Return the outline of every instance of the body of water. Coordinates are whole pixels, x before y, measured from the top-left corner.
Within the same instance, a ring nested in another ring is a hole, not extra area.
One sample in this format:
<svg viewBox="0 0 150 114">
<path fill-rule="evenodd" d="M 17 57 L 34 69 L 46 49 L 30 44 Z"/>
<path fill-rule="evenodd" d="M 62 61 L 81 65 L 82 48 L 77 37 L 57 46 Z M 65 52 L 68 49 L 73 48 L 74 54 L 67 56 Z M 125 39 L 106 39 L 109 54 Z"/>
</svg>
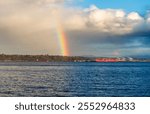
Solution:
<svg viewBox="0 0 150 114">
<path fill-rule="evenodd" d="M 87 97 L 115 97 L 113 96 L 121 97 L 139 97 L 150 96 L 150 63 L 105 63 L 87 62 L 83 63 L 65 62 L 8 62 L 0 62 L 0 97 L 6 96 L 5 97 L 9 96 L 20 97 L 18 96 L 33 97 L 74 97 L 78 96 Z"/>
</svg>

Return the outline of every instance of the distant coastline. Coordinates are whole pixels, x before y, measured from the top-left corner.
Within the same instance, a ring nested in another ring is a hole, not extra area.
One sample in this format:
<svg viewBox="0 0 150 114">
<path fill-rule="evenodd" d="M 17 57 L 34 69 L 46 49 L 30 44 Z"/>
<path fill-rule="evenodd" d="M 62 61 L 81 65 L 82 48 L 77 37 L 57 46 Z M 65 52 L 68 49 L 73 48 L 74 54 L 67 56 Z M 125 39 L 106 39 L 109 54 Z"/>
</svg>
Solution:
<svg viewBox="0 0 150 114">
<path fill-rule="evenodd" d="M 75 56 L 67 56 L 51 55 L 12 55 L 0 54 L 0 61 L 4 61 L 7 62 L 11 61 L 22 62 L 69 62 L 84 61 L 91 61 L 95 59 L 87 57 Z"/>
<path fill-rule="evenodd" d="M 3 62 L 150 62 L 150 59 L 135 58 L 127 57 L 92 57 L 76 56 L 67 56 L 51 55 L 14 55 L 0 54 L 0 61 Z"/>
</svg>

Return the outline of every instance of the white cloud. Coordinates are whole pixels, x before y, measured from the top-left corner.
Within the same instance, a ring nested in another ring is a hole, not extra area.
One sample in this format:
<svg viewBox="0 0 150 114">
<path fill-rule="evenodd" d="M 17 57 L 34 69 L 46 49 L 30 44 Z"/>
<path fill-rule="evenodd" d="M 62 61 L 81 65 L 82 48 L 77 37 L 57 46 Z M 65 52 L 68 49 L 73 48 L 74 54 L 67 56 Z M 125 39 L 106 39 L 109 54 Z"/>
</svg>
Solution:
<svg viewBox="0 0 150 114">
<path fill-rule="evenodd" d="M 143 18 L 136 12 L 130 12 L 132 13 L 128 14 L 127 18 L 134 21 L 138 20 L 142 20 Z"/>
<path fill-rule="evenodd" d="M 100 32 L 108 33 L 113 34 L 128 34 L 134 32 L 135 28 L 137 30 L 138 27 L 142 27 L 141 26 L 144 22 L 145 21 L 143 17 L 142 17 L 136 12 L 132 12 L 128 14 L 124 11 L 121 9 L 101 9 L 93 5 L 90 8 L 83 10 L 79 12 L 78 10 L 72 11 L 67 18 L 68 19 L 64 19 L 65 23 L 68 23 L 65 25 L 67 29 L 67 27 L 68 25 L 69 29 L 91 29 L 96 30 Z M 70 25 L 72 26 L 69 26 Z"/>
<path fill-rule="evenodd" d="M 124 21 L 125 16 L 125 12 L 121 10 L 105 9 L 101 9 L 95 8 L 94 11 L 92 7 L 92 10 L 87 13 L 89 13 L 88 17 L 89 19 L 89 23 L 98 29 L 103 32 L 116 32 L 113 30 L 119 29 L 121 30 L 126 28 L 124 28 L 124 23 L 125 19 Z"/>
<path fill-rule="evenodd" d="M 144 19 L 140 16 L 139 15 L 138 13 L 134 12 L 133 12 L 129 14 L 128 15 L 125 11 L 118 9 L 119 10 L 109 9 L 101 9 L 95 8 L 93 11 L 93 7 L 91 11 L 89 11 L 89 22 L 94 26 L 101 30 L 103 32 L 113 33 L 118 34 L 124 34 L 129 33 L 134 31 L 134 27 L 135 29 L 138 25 L 142 24 L 142 23 Z"/>
</svg>

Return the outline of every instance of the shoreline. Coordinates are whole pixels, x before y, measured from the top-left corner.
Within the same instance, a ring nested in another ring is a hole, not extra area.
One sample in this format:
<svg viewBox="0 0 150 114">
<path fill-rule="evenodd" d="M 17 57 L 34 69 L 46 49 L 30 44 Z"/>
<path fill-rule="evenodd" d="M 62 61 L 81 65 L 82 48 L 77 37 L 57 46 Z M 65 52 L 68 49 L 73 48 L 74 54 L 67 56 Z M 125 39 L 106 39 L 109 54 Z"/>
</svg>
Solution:
<svg viewBox="0 0 150 114">
<path fill-rule="evenodd" d="M 139 58 L 123 57 L 94 57 L 78 56 L 68 56 L 52 55 L 10 55 L 0 54 L 0 62 L 103 62 L 101 63 L 106 62 L 106 63 L 109 62 L 113 62 L 111 63 L 120 62 L 150 62 L 150 58 L 144 59 L 146 58 Z"/>
</svg>

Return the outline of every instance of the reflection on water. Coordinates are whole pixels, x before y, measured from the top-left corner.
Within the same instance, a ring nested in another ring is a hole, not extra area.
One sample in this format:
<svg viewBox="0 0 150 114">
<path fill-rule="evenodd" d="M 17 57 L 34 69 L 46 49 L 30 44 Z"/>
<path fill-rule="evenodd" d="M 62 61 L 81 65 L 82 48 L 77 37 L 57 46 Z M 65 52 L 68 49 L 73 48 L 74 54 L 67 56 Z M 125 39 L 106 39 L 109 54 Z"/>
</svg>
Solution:
<svg viewBox="0 0 150 114">
<path fill-rule="evenodd" d="M 66 63 L 57 62 L 53 63 L 31 62 L 0 62 L 0 96 L 24 96 L 29 97 L 36 96 L 40 97 L 41 96 L 49 97 L 54 96 L 54 97 L 61 96 L 100 96 L 98 97 L 107 96 L 150 96 L 150 63 L 96 63 L 92 62 L 86 63 L 71 63 L 64 62 Z"/>
</svg>

